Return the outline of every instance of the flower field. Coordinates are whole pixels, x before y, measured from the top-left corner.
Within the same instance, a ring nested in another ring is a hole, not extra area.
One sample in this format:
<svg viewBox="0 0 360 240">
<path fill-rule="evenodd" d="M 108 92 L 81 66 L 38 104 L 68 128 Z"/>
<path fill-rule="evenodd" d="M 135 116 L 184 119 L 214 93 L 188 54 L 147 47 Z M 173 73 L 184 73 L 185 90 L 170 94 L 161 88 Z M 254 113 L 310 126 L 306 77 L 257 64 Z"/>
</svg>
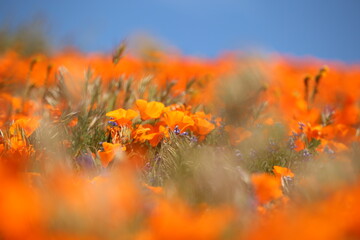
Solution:
<svg viewBox="0 0 360 240">
<path fill-rule="evenodd" d="M 121 47 L 113 54 L 86 54 L 73 50 L 65 50 L 54 55 L 36 54 L 25 56 L 14 50 L 4 51 L 0 58 L 0 239 L 267 239 L 360 239 L 360 66 L 314 59 L 303 59 L 276 55 L 259 57 L 230 53 L 211 59 L 205 59 L 167 53 L 152 49 L 133 56 Z"/>
</svg>

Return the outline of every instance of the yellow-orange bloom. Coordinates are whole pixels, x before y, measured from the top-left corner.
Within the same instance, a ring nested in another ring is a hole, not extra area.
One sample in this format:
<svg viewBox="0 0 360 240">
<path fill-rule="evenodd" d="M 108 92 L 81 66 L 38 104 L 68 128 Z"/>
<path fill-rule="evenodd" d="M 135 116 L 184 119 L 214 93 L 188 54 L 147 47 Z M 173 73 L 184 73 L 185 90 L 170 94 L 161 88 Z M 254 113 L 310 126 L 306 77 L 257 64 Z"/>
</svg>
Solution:
<svg viewBox="0 0 360 240">
<path fill-rule="evenodd" d="M 190 117 L 186 115 L 185 114 L 184 112 L 180 111 L 169 111 L 164 114 L 164 121 L 169 128 L 174 129 L 177 125 L 182 133 L 184 131 L 188 128 L 192 126 L 194 126 L 194 120 Z"/>
<path fill-rule="evenodd" d="M 137 130 L 135 130 L 134 138 L 139 141 L 142 142 L 149 141 L 150 145 L 154 147 L 158 145 L 158 143 L 162 140 L 164 136 L 169 137 L 168 129 L 163 125 L 163 122 L 159 122 L 154 126 L 150 124 L 145 124 L 143 127 L 142 125 L 138 126 Z"/>
<path fill-rule="evenodd" d="M 136 102 L 136 106 L 138 109 L 140 113 L 141 117 L 142 120 L 155 119 L 161 118 L 160 117 L 163 112 L 163 110 L 165 107 L 163 103 L 159 102 L 151 101 L 153 102 L 147 102 L 147 101 L 142 99 L 138 99 Z"/>
<path fill-rule="evenodd" d="M 107 113 L 106 116 L 109 117 L 114 118 L 112 119 L 118 123 L 118 125 L 126 125 L 130 123 L 132 119 L 133 119 L 138 116 L 138 112 L 135 111 L 131 109 L 126 110 L 121 108 Z"/>
<path fill-rule="evenodd" d="M 215 129 L 215 125 L 211 123 L 205 119 L 197 117 L 194 119 L 195 125 L 194 133 L 195 132 L 202 136 L 204 136 L 208 134 L 213 130 Z"/>
</svg>

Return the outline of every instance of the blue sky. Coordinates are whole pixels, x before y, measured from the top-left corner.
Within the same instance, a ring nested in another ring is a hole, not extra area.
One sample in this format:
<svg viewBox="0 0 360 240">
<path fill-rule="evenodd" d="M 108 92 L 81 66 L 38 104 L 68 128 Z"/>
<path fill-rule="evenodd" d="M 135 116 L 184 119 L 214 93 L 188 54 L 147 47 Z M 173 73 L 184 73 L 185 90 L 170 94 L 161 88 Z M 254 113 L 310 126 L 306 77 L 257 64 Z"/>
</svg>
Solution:
<svg viewBox="0 0 360 240">
<path fill-rule="evenodd" d="M 360 62 L 360 0 L 354 0 L 133 0 L 129 1 L 111 0 L 88 0 L 84 1 L 68 0 L 57 1 L 43 0 L 0 0 L 0 21 L 15 26 L 25 22 L 29 22 L 35 15 L 45 17 L 52 42 L 57 46 L 65 45 L 70 43 L 84 51 L 111 51 L 122 40 L 138 33 L 146 33 L 174 46 L 185 54 L 211 57 L 228 50 L 258 50 L 266 52 L 276 52 L 298 56 L 314 56 L 319 58 L 345 61 L 350 62 Z"/>
</svg>

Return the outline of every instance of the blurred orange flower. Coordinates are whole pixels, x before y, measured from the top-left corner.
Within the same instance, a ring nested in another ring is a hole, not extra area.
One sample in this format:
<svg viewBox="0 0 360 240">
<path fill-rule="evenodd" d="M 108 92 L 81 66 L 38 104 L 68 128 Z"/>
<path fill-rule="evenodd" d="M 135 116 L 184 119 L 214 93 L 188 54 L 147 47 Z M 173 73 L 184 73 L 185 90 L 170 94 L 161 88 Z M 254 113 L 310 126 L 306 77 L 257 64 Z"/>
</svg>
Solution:
<svg viewBox="0 0 360 240">
<path fill-rule="evenodd" d="M 228 126 L 225 126 L 225 130 L 229 135 L 230 142 L 232 145 L 236 145 L 240 143 L 246 139 L 251 137 L 253 133 L 241 127 L 235 127 L 230 125 L 226 125 Z"/>
<path fill-rule="evenodd" d="M 35 130 L 39 125 L 39 118 L 31 117 L 33 118 L 23 118 L 16 120 L 14 124 L 12 124 L 9 131 L 10 131 L 10 134 L 15 135 L 19 134 L 18 130 L 23 129 L 27 138 L 28 137 L 35 131 Z"/>
<path fill-rule="evenodd" d="M 117 155 L 126 150 L 126 147 L 125 147 L 120 144 L 115 144 L 104 142 L 102 145 L 104 150 L 102 151 L 98 151 L 99 156 L 103 167 L 107 167 L 110 162 L 114 160 Z"/>
<path fill-rule="evenodd" d="M 281 182 L 277 179 L 274 177 L 268 174 L 264 173 L 261 173 L 257 174 L 253 174 L 251 177 L 251 181 L 253 185 L 256 197 L 260 204 L 264 204 L 273 200 L 279 199 L 279 198 L 283 196 L 281 188 Z"/>
<path fill-rule="evenodd" d="M 180 201 L 170 201 L 172 202 L 161 201 L 149 219 L 149 229 L 139 235 L 137 239 L 160 239 L 175 239 L 173 240 L 182 239 L 194 239 L 201 240 L 220 239 L 226 229 L 226 226 L 230 223 L 233 218 L 233 213 L 229 208 L 207 209 L 204 211 L 192 209 Z"/>
<path fill-rule="evenodd" d="M 280 178 L 283 177 L 294 177 L 294 173 L 289 169 L 284 167 L 276 166 L 274 166 L 273 169 L 273 171 L 276 177 Z"/>
</svg>

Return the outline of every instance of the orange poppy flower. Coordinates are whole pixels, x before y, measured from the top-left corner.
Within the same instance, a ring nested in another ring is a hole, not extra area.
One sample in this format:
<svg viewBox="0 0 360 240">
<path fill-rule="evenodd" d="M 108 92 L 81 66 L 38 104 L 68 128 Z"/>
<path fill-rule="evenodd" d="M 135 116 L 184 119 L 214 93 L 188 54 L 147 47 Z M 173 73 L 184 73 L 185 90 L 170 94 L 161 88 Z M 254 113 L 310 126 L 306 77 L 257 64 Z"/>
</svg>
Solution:
<svg viewBox="0 0 360 240">
<path fill-rule="evenodd" d="M 107 167 L 110 162 L 113 161 L 117 154 L 118 154 L 126 150 L 126 147 L 125 147 L 120 144 L 115 144 L 104 142 L 102 145 L 104 149 L 104 151 L 98 151 L 99 156 L 103 167 Z"/>
<path fill-rule="evenodd" d="M 169 137 L 169 133 L 167 128 L 163 125 L 165 123 L 161 122 L 157 122 L 154 126 L 150 124 L 140 125 L 136 131 L 135 129 L 135 133 L 134 138 L 140 142 L 142 142 L 149 141 L 150 145 L 154 147 L 158 145 L 158 144 L 163 138 L 164 137 Z"/>
<path fill-rule="evenodd" d="M 19 128 L 23 129 L 25 133 L 26 137 L 29 137 L 35 130 L 39 125 L 39 119 L 37 118 L 23 118 L 16 120 L 14 124 L 10 127 L 10 134 L 15 135 L 16 135 Z"/>
<path fill-rule="evenodd" d="M 185 115 L 184 112 L 180 111 L 169 111 L 164 114 L 164 120 L 167 126 L 171 128 L 173 128 L 180 123 L 181 123 Z"/>
<path fill-rule="evenodd" d="M 177 126 L 179 127 L 180 131 L 181 132 L 185 131 L 188 128 L 192 126 L 194 126 L 194 120 L 190 117 L 186 115 L 185 114 L 184 112 L 180 111 L 169 111 L 171 112 L 166 112 L 164 115 L 164 121 L 169 128 L 173 129 Z"/>
<path fill-rule="evenodd" d="M 213 130 L 215 129 L 215 125 L 204 119 L 199 117 L 198 117 L 193 118 L 193 119 L 195 123 L 194 128 L 194 132 L 202 136 L 206 136 L 208 134 Z"/>
<path fill-rule="evenodd" d="M 260 204 L 264 204 L 273 200 L 280 199 L 278 198 L 282 197 L 281 182 L 276 178 L 268 174 L 264 173 L 259 173 L 261 174 L 253 174 L 251 177 L 251 181 L 253 185 L 256 197 Z"/>
<path fill-rule="evenodd" d="M 138 239 L 199 239 L 199 240 L 206 239 L 220 239 L 226 230 L 226 228 L 233 218 L 233 212 L 228 208 L 214 208 L 216 209 L 207 208 L 203 211 L 196 211 L 179 201 L 165 202 L 167 201 L 161 201 L 158 207 L 157 206 L 149 220 L 149 225 L 150 229 L 140 237 Z"/>
<path fill-rule="evenodd" d="M 138 112 L 135 111 L 131 109 L 126 110 L 121 108 L 107 113 L 106 116 L 109 117 L 113 118 L 114 121 L 116 121 L 118 125 L 127 125 L 131 123 L 131 120 L 138 116 Z"/>
<path fill-rule="evenodd" d="M 2 190 L 0 194 L 0 220 L 1 218 L 0 230 L 2 238 L 9 239 L 22 239 L 26 238 L 35 239 L 40 239 L 39 229 L 41 229 L 45 221 L 46 212 L 41 204 L 40 199 L 32 189 L 26 183 L 15 178 L 6 178 L 0 174 L 1 188 Z"/>
<path fill-rule="evenodd" d="M 275 176 L 279 178 L 284 177 L 294 177 L 294 173 L 289 169 L 284 167 L 276 166 L 273 167 L 273 172 L 275 175 Z"/>
<path fill-rule="evenodd" d="M 15 136 L 10 138 L 10 142 L 12 150 L 13 149 L 18 149 L 25 148 L 27 145 L 25 140 L 19 135 L 20 136 Z"/>
<path fill-rule="evenodd" d="M 155 119 L 161 118 L 160 117 L 163 112 L 164 107 L 165 108 L 164 104 L 160 102 L 154 102 L 156 101 L 150 102 L 145 101 L 147 100 L 138 99 L 136 102 L 136 106 L 138 109 L 140 113 L 141 117 L 142 120 Z"/>
</svg>

